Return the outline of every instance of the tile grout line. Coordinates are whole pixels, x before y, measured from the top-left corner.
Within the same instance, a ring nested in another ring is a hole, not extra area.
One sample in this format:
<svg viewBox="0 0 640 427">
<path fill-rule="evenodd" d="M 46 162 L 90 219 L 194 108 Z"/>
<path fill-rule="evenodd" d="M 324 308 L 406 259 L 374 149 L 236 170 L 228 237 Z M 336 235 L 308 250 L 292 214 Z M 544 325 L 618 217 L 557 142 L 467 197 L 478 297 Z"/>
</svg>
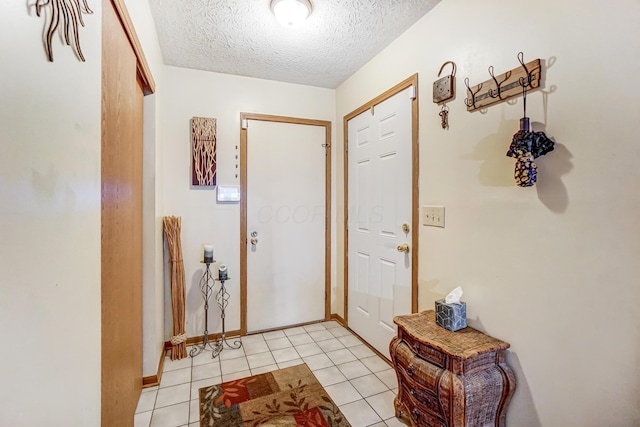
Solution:
<svg viewBox="0 0 640 427">
<path fill-rule="evenodd" d="M 337 369 L 340 374 L 345 377 L 345 380 L 331 385 L 335 385 L 347 382 L 355 389 L 360 398 L 350 403 L 363 401 L 384 424 L 385 422 L 377 411 L 370 404 L 367 399 L 389 392 L 394 392 L 392 388 L 382 381 L 378 374 L 388 369 L 379 370 L 375 372 L 362 360 L 378 356 L 374 353 L 366 354 L 361 357 L 357 356 L 351 349 L 364 344 L 359 339 L 357 344 L 349 346 L 339 339 L 345 337 L 352 337 L 359 338 L 354 335 L 349 333 L 336 336 L 329 331 L 340 327 L 340 325 L 328 328 L 321 324 L 317 324 L 322 328 L 317 327 L 310 331 L 304 329 L 296 330 L 296 334 L 287 335 L 284 329 L 279 331 L 284 335 L 278 336 L 274 336 L 269 340 L 265 338 L 264 334 L 260 334 L 261 338 L 254 341 L 256 343 L 263 343 L 267 344 L 267 351 L 255 353 L 251 355 L 247 355 L 243 350 L 243 355 L 227 359 L 231 360 L 244 358 L 250 375 L 256 375 L 255 371 L 270 365 L 270 364 L 253 368 L 249 364 L 248 356 L 268 353 L 277 369 L 284 369 L 279 366 L 298 359 L 303 363 L 307 363 L 295 345 L 291 341 L 291 337 L 302 335 L 307 335 L 311 341 L 300 345 L 313 344 L 317 346 L 320 352 L 315 355 L 310 355 L 305 357 L 312 357 L 318 355 L 323 355 L 331 365 L 312 370 L 312 372 L 333 367 Z M 372 375 L 383 384 L 386 390 L 364 397 L 351 382 L 364 377 Z M 354 362 L 360 362 L 368 372 L 364 374 L 349 378 L 340 370 L 339 366 Z M 195 360 L 192 358 L 190 362 L 189 381 L 189 393 L 187 427 L 190 423 L 191 413 L 191 404 L 193 396 L 193 372 Z M 347 349 L 349 354 L 356 359 L 340 363 L 336 363 L 327 353 L 342 351 Z M 277 362 L 273 351 L 291 349 L 298 357 L 282 362 Z M 326 350 L 318 344 L 324 341 L 334 340 L 335 338 L 343 347 L 338 349 Z M 268 341 L 285 338 L 289 345 L 285 347 L 273 349 L 268 345 Z M 316 333 L 315 335 L 322 335 L 317 333 L 324 331 L 329 332 L 332 336 L 329 338 L 324 337 L 320 339 L 314 338 L 310 333 Z M 223 359 L 218 359 L 220 374 L 219 382 L 224 382 L 226 381 L 222 372 Z M 156 409 L 157 401 L 160 390 L 158 386 L 151 414 L 151 420 Z M 242 371 L 228 374 L 226 376 L 232 376 Z M 369 425 L 374 425 L 380 423 L 379 421 Z M 166 407 L 175 406 L 174 405 L 166 405 Z M 203 378 L 200 380 L 205 380 L 210 378 Z M 271 369 L 265 372 L 274 371 Z"/>
</svg>

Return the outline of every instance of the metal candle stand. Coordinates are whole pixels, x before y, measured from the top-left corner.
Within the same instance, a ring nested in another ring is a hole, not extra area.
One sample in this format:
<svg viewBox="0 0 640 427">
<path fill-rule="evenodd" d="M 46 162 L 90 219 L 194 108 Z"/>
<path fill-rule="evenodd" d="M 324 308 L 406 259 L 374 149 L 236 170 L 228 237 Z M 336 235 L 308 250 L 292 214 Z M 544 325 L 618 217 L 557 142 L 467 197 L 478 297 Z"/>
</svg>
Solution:
<svg viewBox="0 0 640 427">
<path fill-rule="evenodd" d="M 200 286 L 204 301 L 205 321 L 205 325 L 202 344 L 192 349 L 189 353 L 190 357 L 195 357 L 208 347 L 212 350 L 212 358 L 218 356 L 223 349 L 225 344 L 229 349 L 239 349 L 242 345 L 241 339 L 237 339 L 231 344 L 226 340 L 225 329 L 225 310 L 228 304 L 229 294 L 225 287 L 225 282 L 230 278 L 220 279 L 215 279 L 210 270 L 210 266 L 212 262 L 204 261 L 206 267 L 205 272 L 200 281 Z M 213 343 L 209 342 L 208 327 L 208 315 L 209 301 L 216 281 L 220 281 L 220 288 L 216 294 L 216 301 L 221 311 L 222 330 L 220 339 Z"/>
</svg>

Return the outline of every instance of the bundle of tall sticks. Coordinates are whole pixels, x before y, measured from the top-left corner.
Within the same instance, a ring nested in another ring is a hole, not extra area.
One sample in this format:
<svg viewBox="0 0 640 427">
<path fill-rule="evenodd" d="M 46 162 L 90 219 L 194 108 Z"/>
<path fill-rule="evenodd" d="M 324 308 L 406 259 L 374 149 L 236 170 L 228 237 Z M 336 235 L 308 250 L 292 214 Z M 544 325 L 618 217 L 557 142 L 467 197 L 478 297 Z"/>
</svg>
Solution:
<svg viewBox="0 0 640 427">
<path fill-rule="evenodd" d="M 171 360 L 181 359 L 187 357 L 186 344 L 187 336 L 185 330 L 185 276 L 180 235 L 181 225 L 181 218 L 170 216 L 168 217 L 163 217 L 163 223 L 169 254 L 169 270 L 171 290 L 172 311 L 173 319 L 173 335 L 171 338 Z"/>
</svg>

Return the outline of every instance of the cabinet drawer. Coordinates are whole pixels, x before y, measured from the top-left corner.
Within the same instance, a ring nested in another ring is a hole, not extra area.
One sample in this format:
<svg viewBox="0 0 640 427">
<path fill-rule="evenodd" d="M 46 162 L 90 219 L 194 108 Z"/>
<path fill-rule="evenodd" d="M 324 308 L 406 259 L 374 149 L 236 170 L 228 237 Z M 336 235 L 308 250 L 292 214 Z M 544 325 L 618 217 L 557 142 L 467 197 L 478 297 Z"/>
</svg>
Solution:
<svg viewBox="0 0 640 427">
<path fill-rule="evenodd" d="M 409 346 L 405 342 L 401 342 L 397 345 L 395 357 L 397 366 L 396 369 L 399 373 L 410 381 L 418 384 L 427 390 L 437 394 L 437 389 L 439 380 L 444 370 L 430 363 L 415 355 Z"/>
<path fill-rule="evenodd" d="M 443 415 L 436 395 L 422 388 L 416 384 L 409 381 L 402 381 L 401 388 L 401 396 L 403 401 L 408 399 L 412 403 L 406 407 L 418 407 L 429 412 L 434 415 L 439 417 L 443 417 Z"/>
<path fill-rule="evenodd" d="M 428 362 L 442 368 L 446 368 L 447 360 L 447 355 L 415 339 L 404 331 L 400 329 L 400 338 L 407 343 L 408 346 L 412 348 L 413 352 L 415 353 Z"/>
<path fill-rule="evenodd" d="M 432 415 L 426 411 L 422 410 L 418 407 L 414 407 L 410 409 L 407 407 L 401 410 L 400 416 L 407 419 L 410 419 L 413 425 L 420 427 L 424 426 L 435 427 L 447 427 L 445 423 L 440 419 Z M 409 413 L 405 413 L 406 410 Z"/>
</svg>

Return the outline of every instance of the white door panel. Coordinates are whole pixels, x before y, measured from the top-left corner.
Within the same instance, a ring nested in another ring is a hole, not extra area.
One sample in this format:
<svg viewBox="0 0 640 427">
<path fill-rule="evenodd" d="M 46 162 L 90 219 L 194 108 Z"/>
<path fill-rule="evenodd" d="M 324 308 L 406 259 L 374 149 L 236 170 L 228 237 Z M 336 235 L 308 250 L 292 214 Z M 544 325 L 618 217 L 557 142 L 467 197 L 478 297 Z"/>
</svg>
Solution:
<svg viewBox="0 0 640 427">
<path fill-rule="evenodd" d="M 325 147 L 325 127 L 319 126 L 262 121 L 251 121 L 247 131 L 247 239 L 247 331 L 252 332 L 325 319 Z M 252 238 L 257 240 L 255 244 L 250 243 Z"/>
<path fill-rule="evenodd" d="M 412 159 L 412 102 L 409 88 L 393 96 L 350 120 L 348 124 L 348 191 L 349 195 L 348 252 L 348 288 L 348 325 L 381 353 L 389 357 L 388 344 L 396 333 L 393 317 L 411 312 L 411 283 L 412 275 L 411 254 L 399 252 L 396 247 L 404 243 L 412 244 L 412 229 L 407 234 L 403 230 L 403 224 L 412 224 L 412 200 L 413 182 Z"/>
</svg>

